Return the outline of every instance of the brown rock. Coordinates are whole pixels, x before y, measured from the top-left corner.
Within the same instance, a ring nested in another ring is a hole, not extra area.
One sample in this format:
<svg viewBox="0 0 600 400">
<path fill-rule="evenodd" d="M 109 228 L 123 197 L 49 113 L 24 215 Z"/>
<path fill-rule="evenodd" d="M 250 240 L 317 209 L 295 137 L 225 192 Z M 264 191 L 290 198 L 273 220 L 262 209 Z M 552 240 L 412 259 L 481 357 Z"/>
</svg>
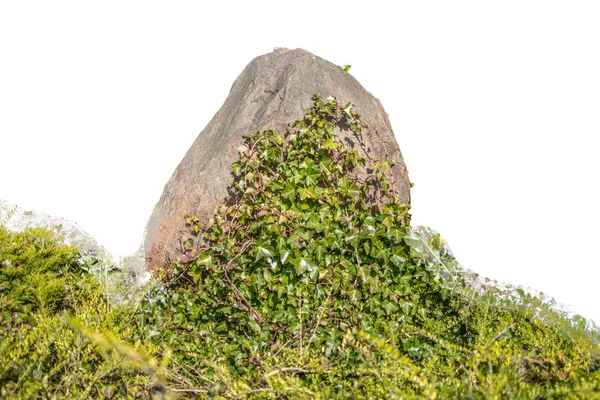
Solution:
<svg viewBox="0 0 600 400">
<path fill-rule="evenodd" d="M 356 103 L 354 111 L 361 115 L 363 144 L 356 146 L 363 158 L 386 158 L 397 163 L 392 171 L 396 187 L 404 201 L 410 202 L 410 183 L 402 155 L 393 133 L 388 117 L 379 101 L 368 92 L 348 73 L 341 68 L 302 49 L 278 49 L 271 53 L 258 57 L 251 61 L 234 83 L 224 104 L 195 141 L 171 177 L 149 220 L 145 242 L 145 250 L 149 268 L 153 269 L 176 259 L 181 253 L 181 239 L 185 229 L 184 215 L 189 213 L 199 216 L 201 223 L 211 218 L 217 204 L 227 196 L 227 187 L 231 172 L 231 164 L 238 159 L 237 149 L 242 141 L 242 134 L 270 129 L 283 131 L 287 125 L 301 118 L 305 110 L 312 105 L 312 96 L 318 92 L 324 99 L 330 95 L 334 95 L 341 106 L 351 101 Z M 349 135 L 339 132 L 343 139 L 350 139 Z"/>
</svg>

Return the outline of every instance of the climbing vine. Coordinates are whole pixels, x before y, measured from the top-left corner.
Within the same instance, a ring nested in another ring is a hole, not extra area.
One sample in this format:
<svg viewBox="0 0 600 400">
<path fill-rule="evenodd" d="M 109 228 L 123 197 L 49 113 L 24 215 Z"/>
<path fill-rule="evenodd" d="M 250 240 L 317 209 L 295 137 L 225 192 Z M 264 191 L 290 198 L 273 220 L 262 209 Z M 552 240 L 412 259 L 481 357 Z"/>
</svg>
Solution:
<svg viewBox="0 0 600 400">
<path fill-rule="evenodd" d="M 232 169 L 229 194 L 206 224 L 192 214 L 181 219 L 189 231 L 178 262 L 164 267 L 142 303 L 109 303 L 105 291 L 73 247 L 59 245 L 59 240 L 43 229 L 13 234 L 0 225 L 0 392 L 1 398 L 269 398 L 273 399 L 388 398 L 600 398 L 600 364 L 599 337 L 581 320 L 571 320 L 526 291 L 472 285 L 476 278 L 463 272 L 439 235 L 427 229 L 410 227 L 410 209 L 395 189 L 389 161 L 371 159 L 339 139 L 341 133 L 352 136 L 359 149 L 365 130 L 352 102 L 341 106 L 334 97 L 316 97 L 302 118 L 280 132 L 271 130 L 246 134 Z"/>
<path fill-rule="evenodd" d="M 387 318 L 417 320 L 435 312 L 454 312 L 440 301 L 446 295 L 442 287 L 434 283 L 433 275 L 425 270 L 418 271 L 410 260 L 410 250 L 403 240 L 409 227 L 409 205 L 402 202 L 389 177 L 390 165 L 385 159 L 368 165 L 357 151 L 337 141 L 335 132 L 345 126 L 354 132 L 359 141 L 361 132 L 358 116 L 353 113 L 353 102 L 340 107 L 332 96 L 324 100 L 315 95 L 313 107 L 306 112 L 304 119 L 296 122 L 284 132 L 266 131 L 245 135 L 239 160 L 233 164 L 230 195 L 206 227 L 201 227 L 196 217 L 187 214 L 186 223 L 196 236 L 185 243 L 185 257 L 193 260 L 177 270 L 170 284 L 184 280 L 196 289 L 205 312 L 197 321 L 205 331 L 230 335 L 230 346 L 241 346 L 240 353 L 247 357 L 251 349 L 274 349 L 278 343 L 287 342 L 287 346 L 311 346 L 331 357 L 350 327 L 380 333 L 385 329 Z M 352 178 L 360 167 L 369 172 L 364 179 Z"/>
</svg>

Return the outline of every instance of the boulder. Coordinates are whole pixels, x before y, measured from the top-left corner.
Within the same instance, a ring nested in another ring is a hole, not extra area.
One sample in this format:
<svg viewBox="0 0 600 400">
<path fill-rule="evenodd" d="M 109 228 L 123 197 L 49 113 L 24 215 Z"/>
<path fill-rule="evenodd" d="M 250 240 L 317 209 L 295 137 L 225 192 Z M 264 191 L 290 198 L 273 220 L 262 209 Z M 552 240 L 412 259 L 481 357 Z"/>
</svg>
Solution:
<svg viewBox="0 0 600 400">
<path fill-rule="evenodd" d="M 177 259 L 181 252 L 181 243 L 185 230 L 184 214 L 197 215 L 202 223 L 211 218 L 216 207 L 228 195 L 227 188 L 231 173 L 231 164 L 238 159 L 238 150 L 244 133 L 268 130 L 284 131 L 288 124 L 302 118 L 305 110 L 312 105 L 312 96 L 319 93 L 324 99 L 330 95 L 335 96 L 339 105 L 344 105 L 351 101 L 355 102 L 354 111 L 359 114 L 362 125 L 362 143 L 353 142 L 349 132 L 338 132 L 341 137 L 357 149 L 362 156 L 368 159 L 379 158 L 395 162 L 392 173 L 396 188 L 404 201 L 410 202 L 410 184 L 403 158 L 386 113 L 379 101 L 362 87 L 356 79 L 342 68 L 301 49 L 277 49 L 271 53 L 258 57 L 251 61 L 234 83 L 224 104 L 197 138 L 169 180 L 148 222 L 144 249 L 149 268 L 153 269 Z"/>
</svg>

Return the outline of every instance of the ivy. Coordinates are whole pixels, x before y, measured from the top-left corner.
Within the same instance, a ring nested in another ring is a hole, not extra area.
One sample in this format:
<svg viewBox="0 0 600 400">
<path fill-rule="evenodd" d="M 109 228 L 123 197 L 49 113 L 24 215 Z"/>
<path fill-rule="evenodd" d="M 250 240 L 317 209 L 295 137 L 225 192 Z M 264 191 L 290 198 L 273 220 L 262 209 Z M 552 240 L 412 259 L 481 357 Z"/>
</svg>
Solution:
<svg viewBox="0 0 600 400">
<path fill-rule="evenodd" d="M 391 166 L 386 160 L 368 166 L 358 152 L 337 140 L 335 133 L 347 125 L 361 141 L 358 116 L 353 110 L 354 102 L 340 107 L 332 96 L 324 100 L 315 95 L 313 107 L 307 111 L 303 119 L 290 126 L 282 133 L 274 131 L 257 132 L 245 135 L 238 161 L 233 164 L 230 195 L 216 213 L 211 224 L 200 228 L 197 217 L 186 215 L 186 224 L 197 239 L 196 245 L 187 247 L 185 257 L 195 260 L 176 268 L 166 280 L 172 289 L 184 276 L 197 295 L 196 302 L 203 305 L 204 313 L 198 322 L 206 332 L 230 332 L 229 349 L 239 349 L 244 361 L 252 351 L 275 351 L 279 343 L 286 342 L 288 347 L 301 346 L 308 336 L 312 337 L 311 348 L 333 357 L 346 357 L 335 350 L 349 326 L 380 333 L 382 326 L 376 319 L 391 316 L 415 321 L 432 311 L 417 307 L 418 299 L 429 299 L 432 304 L 442 304 L 435 300 L 443 291 L 442 286 L 432 285 L 433 276 L 425 271 L 413 277 L 411 264 L 407 262 L 410 250 L 404 239 L 409 228 L 409 205 L 402 202 L 388 176 Z M 354 176 L 359 167 L 370 172 L 362 182 Z M 200 248 L 199 254 L 192 254 L 192 248 Z"/>
<path fill-rule="evenodd" d="M 271 130 L 244 135 L 237 162 L 233 164 L 228 196 L 205 225 L 194 215 L 181 216 L 192 238 L 183 242 L 180 261 L 161 270 L 142 302 L 125 305 L 121 295 L 114 304 L 108 303 L 109 282 L 117 282 L 124 273 L 97 260 L 82 262 L 76 248 L 62 245 L 49 231 L 38 229 L 16 234 L 0 227 L 0 398 L 269 398 L 273 399 L 388 398 L 600 398 L 600 363 L 599 334 L 583 318 L 570 318 L 553 308 L 549 301 L 524 290 L 492 285 L 461 269 L 438 233 L 410 225 L 410 207 L 399 199 L 391 174 L 392 163 L 384 159 L 368 161 L 338 136 L 342 131 L 360 145 L 365 131 L 353 102 L 340 106 L 334 97 L 316 97 L 304 116 L 281 132 Z M 105 284 L 98 283 L 97 269 L 105 271 Z"/>
<path fill-rule="evenodd" d="M 184 217 L 193 239 L 183 251 L 184 261 L 164 268 L 161 277 L 167 291 L 157 335 L 151 339 L 157 343 L 172 343 L 177 361 L 198 367 L 210 377 L 220 369 L 205 361 L 217 358 L 234 381 L 238 377 L 248 384 L 262 387 L 270 383 L 250 378 L 282 358 L 288 363 L 282 369 L 304 371 L 291 376 L 302 377 L 299 389 L 317 385 L 323 398 L 335 397 L 349 390 L 367 397 L 377 396 L 377 384 L 387 388 L 385 393 L 422 396 L 477 397 L 484 393 L 536 393 L 536 385 L 554 385 L 559 376 L 540 378 L 535 365 L 527 363 L 531 349 L 546 340 L 559 344 L 560 330 L 530 331 L 540 322 L 530 323 L 521 308 L 513 308 L 498 295 L 488 292 L 476 293 L 438 235 L 424 234 L 410 227 L 410 205 L 402 202 L 394 187 L 389 160 L 379 160 L 369 163 L 353 148 L 338 139 L 339 132 L 353 133 L 356 143 L 362 141 L 362 124 L 352 102 L 340 106 L 333 96 L 323 100 L 318 94 L 302 119 L 291 124 L 282 132 L 270 130 L 245 134 L 237 162 L 233 163 L 229 194 L 206 226 L 191 214 Z M 507 388 L 483 389 L 482 382 L 497 375 L 514 381 Z M 317 361 L 321 375 L 304 374 Z M 568 340 L 553 351 L 572 352 Z M 525 369 L 536 378 L 519 377 L 519 368 Z M 218 393 L 234 395 L 233 385 Z M 378 384 L 365 377 L 379 376 Z M 145 311 L 156 316 L 156 308 Z M 534 379 L 543 379 L 532 386 Z"/>
</svg>

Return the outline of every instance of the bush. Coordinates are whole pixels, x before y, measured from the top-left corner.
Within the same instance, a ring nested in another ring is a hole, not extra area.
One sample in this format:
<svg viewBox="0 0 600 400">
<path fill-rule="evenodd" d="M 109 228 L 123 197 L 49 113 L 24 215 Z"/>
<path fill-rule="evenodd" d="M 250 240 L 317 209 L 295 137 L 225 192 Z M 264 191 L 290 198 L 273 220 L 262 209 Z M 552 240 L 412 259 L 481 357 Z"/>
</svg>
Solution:
<svg viewBox="0 0 600 400">
<path fill-rule="evenodd" d="M 331 96 L 324 102 L 317 96 L 311 109 L 283 133 L 268 131 L 246 135 L 239 162 L 234 163 L 230 194 L 207 226 L 201 226 L 194 215 L 186 215 L 186 224 L 195 238 L 184 243 L 187 262 L 167 267 L 161 278 L 168 290 L 157 294 L 154 304 L 146 303 L 138 315 L 139 339 L 170 346 L 176 368 L 171 376 L 174 389 L 190 394 L 201 392 L 228 397 L 247 396 L 295 398 L 374 397 L 498 397 L 521 398 L 554 397 L 573 391 L 597 397 L 598 345 L 584 327 L 575 327 L 536 298 L 490 287 L 475 291 L 437 234 L 424 235 L 411 228 L 408 205 L 400 202 L 388 175 L 390 165 L 384 160 L 374 160 L 370 166 L 356 151 L 336 141 L 336 129 L 353 129 L 360 144 L 360 122 L 352 110 L 352 103 L 340 108 Z M 362 167 L 368 168 L 366 176 L 355 172 Z"/>
<path fill-rule="evenodd" d="M 268 131 L 246 134 L 239 161 L 233 164 L 230 194 L 206 226 L 191 214 L 182 218 L 191 233 L 180 262 L 163 268 L 141 303 L 108 302 L 107 290 L 88 270 L 110 270 L 88 259 L 83 265 L 75 248 L 62 245 L 50 232 L 38 229 L 15 234 L 0 227 L 0 397 L 5 398 L 269 398 L 273 399 L 390 398 L 600 398 L 598 333 L 582 319 L 572 319 L 556 310 L 543 299 L 516 289 L 484 284 L 461 269 L 438 233 L 410 226 L 409 205 L 401 203 L 389 176 L 390 165 L 384 160 L 367 160 L 335 137 L 338 129 L 352 129 L 359 144 L 362 126 L 351 102 L 341 108 L 332 96 L 324 101 L 315 95 L 313 108 L 283 132 Z"/>
<path fill-rule="evenodd" d="M 147 373 L 143 376 L 124 368 L 120 359 L 106 356 L 99 347 L 89 340 L 96 332 L 111 332 L 116 335 L 127 333 L 124 324 L 131 315 L 131 310 L 126 308 L 116 308 L 107 303 L 104 292 L 95 277 L 87 273 L 82 267 L 80 255 L 76 247 L 63 245 L 53 232 L 41 228 L 29 229 L 19 234 L 0 228 L 0 398 L 77 398 L 98 397 L 112 393 L 122 394 L 149 391 L 150 383 Z"/>
</svg>

